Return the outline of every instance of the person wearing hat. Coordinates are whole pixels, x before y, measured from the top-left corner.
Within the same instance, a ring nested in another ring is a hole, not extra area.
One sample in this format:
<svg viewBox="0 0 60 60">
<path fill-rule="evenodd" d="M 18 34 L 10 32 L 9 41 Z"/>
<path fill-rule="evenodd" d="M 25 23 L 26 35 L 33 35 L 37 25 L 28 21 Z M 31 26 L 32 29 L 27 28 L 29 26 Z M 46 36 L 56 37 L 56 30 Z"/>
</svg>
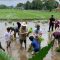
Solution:
<svg viewBox="0 0 60 60">
<path fill-rule="evenodd" d="M 27 27 L 26 23 L 24 21 L 21 25 L 20 32 L 19 31 L 20 41 L 21 47 L 19 48 L 22 48 L 23 41 L 25 45 L 25 50 L 26 48 L 26 39 L 28 32 L 26 27 Z"/>
</svg>

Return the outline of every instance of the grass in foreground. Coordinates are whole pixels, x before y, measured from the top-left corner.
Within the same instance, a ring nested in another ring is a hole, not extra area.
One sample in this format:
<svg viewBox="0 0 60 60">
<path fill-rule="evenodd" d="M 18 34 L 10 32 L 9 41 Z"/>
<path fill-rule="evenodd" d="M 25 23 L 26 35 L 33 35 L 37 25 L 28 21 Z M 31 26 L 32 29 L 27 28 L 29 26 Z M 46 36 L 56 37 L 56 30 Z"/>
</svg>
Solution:
<svg viewBox="0 0 60 60">
<path fill-rule="evenodd" d="M 43 11 L 31 10 L 25 10 L 13 9 L 0 9 L 0 19 L 7 19 L 7 20 L 11 19 L 15 19 L 26 20 L 27 19 L 28 20 L 32 20 L 30 19 L 34 20 L 38 20 L 36 19 L 43 20 L 48 20 L 52 14 L 56 17 L 54 18 L 56 18 L 60 19 L 60 13 L 58 12 L 53 12 Z"/>
<path fill-rule="evenodd" d="M 0 51 L 0 60 L 16 60 L 14 59 L 8 54 L 1 50 Z"/>
</svg>

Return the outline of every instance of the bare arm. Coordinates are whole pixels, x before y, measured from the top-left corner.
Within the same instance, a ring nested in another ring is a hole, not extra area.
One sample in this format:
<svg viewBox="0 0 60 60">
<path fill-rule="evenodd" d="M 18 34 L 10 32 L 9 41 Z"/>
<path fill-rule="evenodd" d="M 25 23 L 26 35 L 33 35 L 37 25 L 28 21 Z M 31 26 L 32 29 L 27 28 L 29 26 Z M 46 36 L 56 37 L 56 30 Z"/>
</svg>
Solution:
<svg viewBox="0 0 60 60">
<path fill-rule="evenodd" d="M 22 34 L 28 34 L 28 32 L 23 32 L 25 33 L 19 33 Z"/>
</svg>

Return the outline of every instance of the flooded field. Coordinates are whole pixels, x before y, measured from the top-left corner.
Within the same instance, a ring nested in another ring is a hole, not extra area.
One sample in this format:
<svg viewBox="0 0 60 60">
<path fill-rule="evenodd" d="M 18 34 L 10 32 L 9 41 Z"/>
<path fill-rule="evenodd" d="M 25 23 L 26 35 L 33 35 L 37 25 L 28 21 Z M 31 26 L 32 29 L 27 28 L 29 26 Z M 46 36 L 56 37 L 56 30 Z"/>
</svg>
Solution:
<svg viewBox="0 0 60 60">
<path fill-rule="evenodd" d="M 27 60 L 27 56 L 28 56 L 27 50 L 25 52 L 24 48 L 22 49 L 24 50 L 20 50 L 20 45 L 18 37 L 18 36 L 17 34 L 16 41 L 12 41 L 11 46 L 11 51 L 9 48 L 9 53 L 13 58 L 14 56 L 15 60 Z M 16 25 L 17 27 L 16 22 L 8 22 L 4 21 L 6 22 L 0 22 L 0 42 L 1 42 L 4 49 L 6 49 L 6 45 L 4 37 L 4 33 L 6 32 L 6 28 L 9 27 L 16 27 Z M 48 27 L 48 23 L 46 23 L 42 22 L 44 23 L 39 23 L 43 33 L 43 36 L 41 36 L 45 39 L 44 40 L 41 44 L 41 48 L 42 48 L 48 45 L 49 39 Z M 51 49 L 47 55 L 45 59 L 44 57 L 44 60 L 49 60 L 47 59 L 52 60 L 56 60 L 56 56 L 57 57 L 59 58 L 57 59 L 60 60 L 60 58 L 58 57 L 59 55 L 60 57 L 60 54 L 57 54 L 58 56 L 54 55 L 55 54 L 57 53 L 54 53 L 52 49 Z M 35 28 L 35 25 L 39 22 L 27 22 L 27 28 L 30 29 L 28 28 L 32 27 L 34 32 Z M 29 46 L 31 42 L 29 40 L 27 36 L 27 48 L 28 49 Z M 55 56 L 55 58 L 53 57 L 52 56 L 52 55 Z M 6 52 L 8 53 L 7 50 Z M 24 47 L 24 43 L 23 46 Z M 52 52 L 53 52 L 53 53 L 52 54 Z"/>
</svg>

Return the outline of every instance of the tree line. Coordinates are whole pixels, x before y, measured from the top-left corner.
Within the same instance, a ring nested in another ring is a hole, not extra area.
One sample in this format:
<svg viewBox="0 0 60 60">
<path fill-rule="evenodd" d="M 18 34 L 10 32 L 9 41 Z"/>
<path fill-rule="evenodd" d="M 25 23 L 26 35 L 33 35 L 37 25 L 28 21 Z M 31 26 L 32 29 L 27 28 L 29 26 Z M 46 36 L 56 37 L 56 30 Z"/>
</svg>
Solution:
<svg viewBox="0 0 60 60">
<path fill-rule="evenodd" d="M 28 10 L 47 10 L 52 11 L 52 9 L 54 9 L 58 7 L 59 3 L 55 0 L 33 0 L 32 2 L 28 1 L 27 2 L 23 4 L 24 3 L 19 3 L 14 7 L 12 6 L 0 5 L 0 9 L 3 9 L 6 8 L 4 9 L 9 8 L 15 8 Z"/>
</svg>

